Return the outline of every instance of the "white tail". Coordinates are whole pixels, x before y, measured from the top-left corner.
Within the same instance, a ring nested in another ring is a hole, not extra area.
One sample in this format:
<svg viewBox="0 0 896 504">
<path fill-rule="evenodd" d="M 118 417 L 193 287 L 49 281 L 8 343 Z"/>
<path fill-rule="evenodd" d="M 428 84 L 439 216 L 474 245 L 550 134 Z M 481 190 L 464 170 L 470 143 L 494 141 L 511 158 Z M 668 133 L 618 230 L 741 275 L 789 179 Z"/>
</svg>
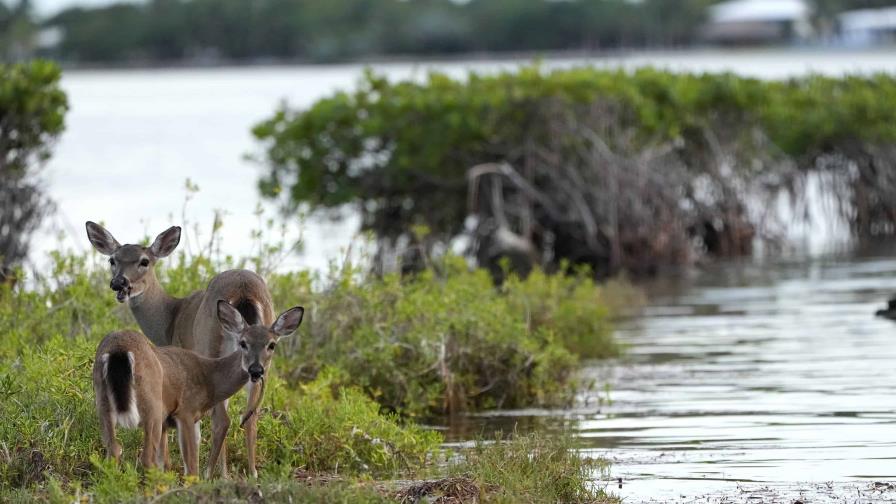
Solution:
<svg viewBox="0 0 896 504">
<path fill-rule="evenodd" d="M 121 352 L 113 355 L 112 359 L 112 378 L 109 377 L 110 353 L 105 353 L 101 355 L 102 369 L 102 374 L 106 387 L 107 398 L 112 411 L 114 424 L 129 428 L 136 428 L 140 422 L 140 416 L 137 407 L 133 376 L 134 354 L 130 352 Z"/>
<path fill-rule="evenodd" d="M 133 244 L 121 245 L 108 230 L 93 222 L 86 222 L 87 237 L 96 250 L 109 257 L 111 276 L 110 286 L 119 302 L 126 302 L 142 330 L 151 341 L 159 346 L 174 345 L 195 351 L 204 356 L 215 358 L 226 355 L 233 350 L 232 344 L 228 344 L 217 316 L 217 302 L 223 300 L 234 306 L 248 324 L 269 327 L 274 321 L 273 305 L 269 291 L 263 279 L 253 272 L 245 270 L 225 271 L 211 279 L 206 290 L 195 292 L 184 298 L 174 298 L 165 292 L 154 273 L 154 267 L 158 260 L 173 253 L 180 241 L 181 227 L 174 226 L 159 234 L 149 247 Z M 225 401 L 212 411 L 213 443 L 221 446 L 220 455 L 214 453 L 209 458 L 208 476 L 212 473 L 216 462 L 220 457 L 222 475 L 227 476 L 226 451 L 223 444 L 230 424 Z M 256 476 L 255 451 L 258 415 L 253 415 L 245 425 L 248 466 L 251 475 Z M 258 390 L 251 388 L 246 413 L 258 399 Z M 167 453 L 167 439 L 162 444 L 163 451 Z"/>
</svg>

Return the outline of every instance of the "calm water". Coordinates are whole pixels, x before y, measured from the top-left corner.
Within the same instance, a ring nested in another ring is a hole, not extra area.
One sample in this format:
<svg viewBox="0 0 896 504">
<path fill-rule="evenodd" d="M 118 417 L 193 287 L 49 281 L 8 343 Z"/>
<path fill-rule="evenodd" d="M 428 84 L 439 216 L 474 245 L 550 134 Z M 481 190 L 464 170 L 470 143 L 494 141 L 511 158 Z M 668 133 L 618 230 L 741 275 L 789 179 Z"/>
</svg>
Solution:
<svg viewBox="0 0 896 504">
<path fill-rule="evenodd" d="M 588 369 L 600 383 L 609 383 L 611 404 L 600 404 L 598 394 L 584 394 L 581 408 L 564 412 L 506 412 L 497 417 L 471 419 L 467 430 L 454 433 L 465 439 L 484 426 L 551 427 L 566 423 L 577 429 L 590 451 L 614 460 L 613 476 L 623 478 L 623 488 L 612 487 L 629 502 L 674 500 L 687 501 L 715 492 L 757 492 L 770 488 L 797 497 L 805 484 L 834 481 L 837 495 L 865 490 L 870 481 L 896 479 L 896 432 L 892 386 L 896 381 L 896 324 L 872 318 L 873 309 L 896 289 L 896 261 L 885 258 L 843 261 L 811 261 L 773 266 L 725 266 L 687 279 L 654 286 L 645 316 L 622 326 L 618 336 L 632 346 L 626 361 Z M 213 209 L 225 209 L 224 252 L 234 254 L 250 253 L 249 230 L 259 225 L 256 216 L 258 167 L 242 157 L 259 149 L 248 132 L 251 126 L 271 113 L 282 98 L 300 107 L 339 89 L 350 89 L 363 71 L 360 65 L 343 66 L 142 71 L 90 71 L 66 73 L 63 84 L 72 104 L 67 129 L 45 174 L 59 211 L 37 241 L 34 265 L 42 264 L 41 253 L 58 247 L 86 250 L 82 224 L 87 219 L 104 221 L 121 241 L 132 241 L 186 220 L 208 229 Z M 646 53 L 599 60 L 551 60 L 544 66 L 565 66 L 583 63 L 630 68 L 650 64 L 681 70 L 732 71 L 768 79 L 817 72 L 832 74 L 896 70 L 894 53 L 751 52 Z M 305 236 L 305 253 L 286 266 L 320 268 L 338 257 L 356 233 L 357 219 L 349 213 L 341 222 L 292 222 L 291 233 Z M 457 63 L 377 65 L 376 69 L 394 79 L 423 76 L 429 67 L 460 76 L 469 69 L 486 72 L 519 65 L 514 62 L 461 62 Z M 184 181 L 188 177 L 202 188 L 184 210 Z M 206 237 L 188 228 L 182 247 L 195 249 Z M 817 236 L 820 228 L 809 226 L 804 233 Z"/>
<path fill-rule="evenodd" d="M 748 482 L 769 485 L 797 482 L 893 481 L 896 475 L 896 323 L 872 317 L 885 298 L 896 292 L 896 259 L 872 258 L 843 261 L 834 260 L 775 266 L 727 266 L 699 275 L 692 284 L 655 293 L 644 317 L 622 327 L 618 335 L 632 345 L 627 363 L 594 372 L 611 383 L 612 404 L 577 426 L 589 446 L 617 461 L 614 475 L 625 478 L 621 495 L 674 497 L 704 493 L 715 488 L 730 488 Z"/>
</svg>

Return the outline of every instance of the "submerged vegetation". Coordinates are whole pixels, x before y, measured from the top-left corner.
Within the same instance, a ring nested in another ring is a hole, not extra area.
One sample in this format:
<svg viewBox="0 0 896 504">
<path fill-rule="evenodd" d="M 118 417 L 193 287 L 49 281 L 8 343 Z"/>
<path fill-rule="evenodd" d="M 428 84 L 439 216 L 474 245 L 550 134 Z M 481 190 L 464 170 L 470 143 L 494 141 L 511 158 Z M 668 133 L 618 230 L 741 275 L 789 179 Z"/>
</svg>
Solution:
<svg viewBox="0 0 896 504">
<path fill-rule="evenodd" d="M 493 270 L 507 256 L 519 272 L 538 266 L 555 271 L 564 261 L 588 265 L 599 275 L 625 270 L 640 274 L 693 262 L 702 257 L 750 254 L 756 238 L 782 246 L 781 217 L 774 210 L 782 194 L 791 202 L 791 215 L 805 215 L 803 187 L 808 177 L 816 174 L 858 240 L 896 234 L 896 183 L 893 178 L 896 143 L 896 109 L 886 105 L 896 100 L 896 78 L 886 75 L 831 77 L 813 76 L 785 81 L 765 81 L 728 74 L 691 75 L 647 69 L 633 71 L 580 68 L 548 71 L 536 65 L 512 72 L 455 79 L 435 72 L 422 80 L 394 82 L 368 72 L 354 92 L 339 92 L 299 111 L 286 105 L 253 130 L 262 143 L 265 174 L 259 184 L 264 195 L 280 200 L 286 210 L 309 207 L 314 210 L 353 204 L 362 215 L 364 228 L 376 233 L 382 255 L 397 250 L 440 249 L 461 236 L 467 238 L 469 255 Z M 419 254 L 406 254 L 405 263 L 421 263 Z M 423 225 L 431 232 L 419 240 L 414 231 Z"/>
</svg>

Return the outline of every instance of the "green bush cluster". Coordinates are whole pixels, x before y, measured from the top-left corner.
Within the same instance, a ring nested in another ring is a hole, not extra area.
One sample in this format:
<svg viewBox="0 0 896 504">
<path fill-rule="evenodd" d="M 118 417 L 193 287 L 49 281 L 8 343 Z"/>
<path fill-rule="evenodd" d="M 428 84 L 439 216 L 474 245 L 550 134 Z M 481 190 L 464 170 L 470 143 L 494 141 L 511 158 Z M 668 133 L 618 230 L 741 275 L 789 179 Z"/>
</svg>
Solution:
<svg viewBox="0 0 896 504">
<path fill-rule="evenodd" d="M 286 210 L 309 207 L 313 210 L 352 204 L 361 212 L 363 225 L 385 241 L 412 236 L 413 227 L 425 224 L 443 244 L 466 232 L 467 216 L 472 213 L 468 170 L 483 163 L 510 163 L 530 185 L 555 198 L 570 194 L 570 187 L 554 186 L 567 175 L 595 185 L 617 183 L 613 180 L 594 180 L 593 173 L 621 158 L 649 168 L 641 178 L 647 180 L 653 169 L 683 178 L 662 182 L 671 194 L 641 195 L 644 184 L 625 185 L 618 201 L 672 200 L 657 213 L 708 208 L 711 215 L 676 216 L 669 228 L 647 234 L 674 233 L 674 239 L 659 243 L 622 242 L 623 253 L 647 255 L 640 264 L 669 253 L 661 243 L 683 244 L 713 223 L 713 234 L 723 235 L 740 225 L 748 235 L 763 224 L 729 216 L 744 213 L 743 192 L 751 186 L 786 189 L 810 170 L 835 169 L 849 181 L 833 188 L 856 235 L 866 237 L 893 227 L 892 185 L 884 174 L 893 156 L 879 156 L 875 148 L 896 146 L 896 77 L 884 74 L 835 78 L 811 76 L 781 81 L 768 81 L 727 74 L 686 74 L 646 68 L 633 71 L 577 68 L 548 71 L 536 65 L 509 72 L 456 79 L 440 73 L 430 73 L 426 78 L 394 82 L 369 71 L 354 91 L 338 92 L 302 110 L 285 105 L 253 129 L 263 151 L 259 159 L 266 169 L 259 183 L 263 195 L 281 200 Z M 563 222 L 570 215 L 552 216 L 551 202 L 535 201 L 537 224 L 558 236 L 569 233 Z M 637 234 L 646 224 L 629 220 L 617 223 L 620 229 L 601 229 L 594 240 L 611 243 L 627 233 Z M 597 223 L 614 222 L 608 198 L 586 202 Z M 506 180 L 503 199 L 508 203 L 532 197 Z M 574 242 L 553 253 L 574 262 L 580 259 Z M 670 152 L 668 163 L 648 164 L 656 152 Z M 618 152 L 593 154 L 596 145 L 602 142 Z M 859 177 L 851 176 L 851 162 L 858 166 Z M 845 162 L 818 163 L 822 157 Z M 623 178 L 633 170 L 620 170 L 616 177 Z M 700 179 L 712 183 L 701 192 Z"/>
<path fill-rule="evenodd" d="M 18 64 L 0 64 L 0 282 L 9 274 L 8 269 L 20 263 L 27 255 L 30 236 L 41 223 L 42 218 L 52 210 L 52 203 L 45 193 L 45 185 L 37 176 L 43 162 L 49 158 L 52 145 L 64 129 L 64 116 L 68 108 L 67 98 L 60 86 L 61 72 L 57 66 L 44 60 Z M 0 32 L 4 32 L 2 11 L 0 7 Z M 0 33 L 0 47 L 5 35 Z"/>
<path fill-rule="evenodd" d="M 304 325 L 308 335 L 299 340 L 299 349 L 279 368 L 293 380 L 302 380 L 329 366 L 340 381 L 359 386 L 386 408 L 407 415 L 427 415 L 496 408 L 563 405 L 569 402 L 579 384 L 576 378 L 578 355 L 605 357 L 617 354 L 619 349 L 611 336 L 611 315 L 604 297 L 614 294 L 597 285 L 587 274 L 567 276 L 536 272 L 524 279 L 512 276 L 498 288 L 485 270 L 470 270 L 463 259 L 448 255 L 434 267 L 409 278 L 391 274 L 372 279 L 349 267 L 337 271 L 324 290 L 311 296 L 311 312 Z"/>
<path fill-rule="evenodd" d="M 267 172 L 260 185 L 266 196 L 286 195 L 294 203 L 308 203 L 315 207 L 329 207 L 381 196 L 363 193 L 371 176 L 383 179 L 384 188 L 400 191 L 406 197 L 422 176 L 441 177 L 446 186 L 460 181 L 458 205 L 465 205 L 463 178 L 471 165 L 503 158 L 506 153 L 488 150 L 497 144 L 509 149 L 520 148 L 530 132 L 538 131 L 538 109 L 553 101 L 570 106 L 606 101 L 625 108 L 624 120 L 645 138 L 681 138 L 696 127 L 713 126 L 724 118 L 744 128 L 758 124 L 784 152 L 793 155 L 809 154 L 847 141 L 896 142 L 896 108 L 885 105 L 896 101 L 896 77 L 886 74 L 837 78 L 814 76 L 783 81 L 767 81 L 730 74 L 687 74 L 644 68 L 633 71 L 580 68 L 546 71 L 537 65 L 489 76 L 473 74 L 463 81 L 433 71 L 425 80 L 393 82 L 368 71 L 354 92 L 339 92 L 299 111 L 284 104 L 274 115 L 254 128 L 254 135 L 264 143 Z M 451 200 L 426 194 L 433 209 Z M 414 203 L 425 204 L 424 197 Z"/>
</svg>

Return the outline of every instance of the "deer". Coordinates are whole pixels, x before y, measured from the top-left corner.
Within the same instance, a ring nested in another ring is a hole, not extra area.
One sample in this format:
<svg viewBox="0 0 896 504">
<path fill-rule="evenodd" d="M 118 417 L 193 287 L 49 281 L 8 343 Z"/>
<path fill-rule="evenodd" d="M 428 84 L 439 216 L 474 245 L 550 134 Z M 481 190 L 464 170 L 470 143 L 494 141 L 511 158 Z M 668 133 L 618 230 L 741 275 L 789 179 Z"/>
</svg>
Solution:
<svg viewBox="0 0 896 504">
<path fill-rule="evenodd" d="M 261 379 L 263 388 L 265 370 L 269 368 L 275 348 L 280 339 L 293 333 L 301 323 L 305 309 L 297 306 L 284 311 L 271 326 L 248 325 L 238 310 L 222 299 L 217 304 L 217 317 L 229 342 L 238 348 L 226 356 L 215 358 L 204 357 L 193 351 L 173 346 L 155 346 L 143 334 L 133 331 L 112 332 L 101 341 L 96 352 L 92 374 L 96 408 L 99 419 L 101 434 L 107 457 L 119 462 L 123 450 L 115 435 L 116 426 L 131 428 L 142 427 L 144 432 L 141 462 L 144 468 L 156 467 L 163 468 L 165 464 L 162 440 L 166 438 L 166 428 L 172 424 L 176 425 L 185 474 L 198 476 L 198 420 L 210 409 L 238 392 L 247 382 L 256 383 Z M 255 414 L 256 404 L 244 414 L 243 422 Z"/>
<path fill-rule="evenodd" d="M 218 300 L 225 300 L 237 309 L 247 324 L 269 326 L 274 322 L 273 302 L 266 284 L 260 276 L 248 270 L 231 270 L 222 272 L 211 279 L 206 289 L 195 292 L 181 299 L 168 295 L 156 277 L 154 267 L 159 260 L 170 255 L 180 242 L 181 227 L 173 226 L 159 234 L 149 246 L 130 244 L 121 245 L 110 232 L 98 224 L 88 221 L 86 227 L 88 239 L 97 251 L 109 257 L 111 276 L 110 287 L 119 303 L 126 303 L 143 333 L 157 346 L 175 346 L 194 351 L 206 357 L 216 358 L 231 354 L 236 343 L 225 338 L 222 326 L 216 314 Z M 211 411 L 212 443 L 206 476 L 210 478 L 219 459 L 222 477 L 228 477 L 225 438 L 231 424 L 227 412 L 227 399 L 218 403 Z M 252 477 L 257 477 L 255 450 L 258 414 L 254 414 L 244 425 L 247 456 L 247 470 Z M 258 400 L 260 389 L 251 381 L 247 384 L 248 398 L 247 409 Z M 167 462 L 167 438 L 162 440 L 161 448 Z"/>
</svg>

